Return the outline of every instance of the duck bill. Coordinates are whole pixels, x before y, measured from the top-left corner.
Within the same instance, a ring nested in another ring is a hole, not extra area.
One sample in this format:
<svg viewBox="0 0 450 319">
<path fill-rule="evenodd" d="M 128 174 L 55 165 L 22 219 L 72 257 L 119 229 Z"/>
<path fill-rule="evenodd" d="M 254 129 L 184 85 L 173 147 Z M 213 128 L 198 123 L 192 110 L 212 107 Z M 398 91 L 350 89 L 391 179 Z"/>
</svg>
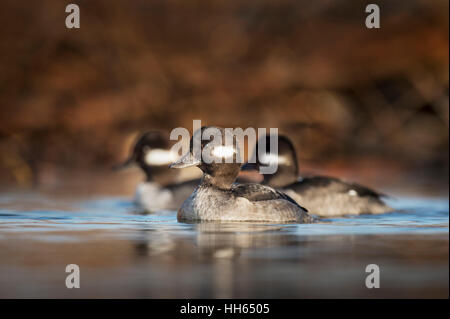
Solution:
<svg viewBox="0 0 450 319">
<path fill-rule="evenodd" d="M 258 167 L 256 163 L 250 163 L 249 162 L 245 163 L 241 168 L 241 171 L 257 171 L 258 169 Z"/>
<path fill-rule="evenodd" d="M 130 156 L 129 158 L 122 163 L 115 165 L 111 168 L 115 171 L 116 171 L 120 170 L 125 169 L 135 164 L 135 160 L 134 156 Z"/>
<path fill-rule="evenodd" d="M 169 165 L 170 168 L 184 168 L 193 166 L 197 166 L 201 163 L 199 159 L 196 158 L 193 154 L 189 152 L 183 156 L 177 161 Z"/>
</svg>

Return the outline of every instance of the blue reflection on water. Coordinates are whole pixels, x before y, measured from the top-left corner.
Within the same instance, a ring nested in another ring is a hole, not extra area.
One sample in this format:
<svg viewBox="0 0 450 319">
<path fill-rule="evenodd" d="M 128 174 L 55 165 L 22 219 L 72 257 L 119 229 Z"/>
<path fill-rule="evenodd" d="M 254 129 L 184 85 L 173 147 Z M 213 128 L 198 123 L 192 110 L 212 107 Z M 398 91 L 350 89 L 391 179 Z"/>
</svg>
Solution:
<svg viewBox="0 0 450 319">
<path fill-rule="evenodd" d="M 77 231 L 101 229 L 112 230 L 116 229 L 131 230 L 139 229 L 158 230 L 164 229 L 168 231 L 176 232 L 195 231 L 192 225 L 176 222 L 176 211 L 160 211 L 150 214 L 141 214 L 129 199 L 121 198 L 102 198 L 94 200 L 84 201 L 57 200 L 35 196 L 22 197 L 17 195 L 1 195 L 0 200 L 0 232 L 25 232 Z M 389 199 L 389 204 L 395 208 L 395 212 L 379 215 L 346 216 L 333 218 L 323 218 L 314 224 L 290 224 L 278 225 L 283 229 L 292 234 L 300 235 L 367 234 L 428 233 L 447 233 L 449 228 L 449 203 L 447 198 L 401 198 L 399 199 Z"/>
</svg>

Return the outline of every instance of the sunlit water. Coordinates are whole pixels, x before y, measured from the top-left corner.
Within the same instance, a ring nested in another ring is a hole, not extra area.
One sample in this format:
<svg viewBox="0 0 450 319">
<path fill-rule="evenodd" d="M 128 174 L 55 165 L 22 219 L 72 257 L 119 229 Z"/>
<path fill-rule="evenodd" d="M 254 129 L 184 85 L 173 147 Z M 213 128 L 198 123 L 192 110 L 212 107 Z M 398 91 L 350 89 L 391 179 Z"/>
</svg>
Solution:
<svg viewBox="0 0 450 319">
<path fill-rule="evenodd" d="M 51 198 L 38 194 L 0 194 L 0 297 L 58 298 L 62 297 L 191 298 L 228 298 L 329 297 L 448 297 L 449 206 L 448 199 L 402 198 L 388 200 L 397 211 L 388 214 L 324 218 L 313 224 L 211 223 L 186 224 L 176 222 L 176 211 L 163 211 L 150 214 L 140 213 L 129 198 L 103 198 L 94 200 Z M 69 264 L 77 264 L 81 271 L 81 289 L 67 289 L 65 267 Z M 370 264 L 377 264 L 380 268 L 381 288 L 367 289 L 365 267 Z"/>
</svg>

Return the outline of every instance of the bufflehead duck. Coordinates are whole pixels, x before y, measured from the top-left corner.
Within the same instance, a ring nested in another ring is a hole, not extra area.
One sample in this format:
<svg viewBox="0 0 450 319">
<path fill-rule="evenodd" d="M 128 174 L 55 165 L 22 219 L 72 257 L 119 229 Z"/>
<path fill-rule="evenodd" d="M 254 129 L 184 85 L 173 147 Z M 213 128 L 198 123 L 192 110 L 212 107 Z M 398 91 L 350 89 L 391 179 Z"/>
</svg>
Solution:
<svg viewBox="0 0 450 319">
<path fill-rule="evenodd" d="M 177 209 L 192 192 L 199 183 L 199 179 L 190 180 L 179 183 L 174 182 L 177 178 L 178 174 L 169 168 L 169 164 L 178 158 L 178 155 L 170 150 L 170 144 L 167 137 L 163 132 L 157 131 L 148 131 L 139 136 L 134 145 L 130 156 L 125 162 L 117 166 L 116 169 L 127 167 L 133 164 L 137 164 L 145 174 L 146 180 L 138 185 L 135 194 L 135 202 L 139 207 L 148 212 L 166 209 Z"/>
<path fill-rule="evenodd" d="M 215 136 L 212 140 L 205 141 L 199 137 L 206 136 L 212 137 L 210 128 L 221 134 L 222 141 L 225 141 L 225 129 L 213 127 L 203 127 L 196 131 L 190 141 L 190 151 L 177 161 L 172 164 L 170 168 L 182 168 L 192 166 L 197 166 L 202 170 L 203 176 L 199 185 L 184 202 L 178 212 L 178 221 L 241 221 L 252 222 L 256 221 L 275 222 L 297 222 L 304 223 L 313 221 L 305 209 L 287 195 L 270 187 L 259 184 L 242 184 L 234 183 L 239 173 L 241 165 L 237 160 L 240 148 L 235 144 L 229 146 L 214 140 L 219 137 Z M 202 140 L 198 150 L 193 147 L 194 139 Z M 210 159 L 205 160 L 205 153 Z"/>
<path fill-rule="evenodd" d="M 278 154 L 266 153 L 264 158 L 258 158 L 257 147 L 259 143 L 255 146 L 255 155 L 256 163 L 246 163 L 242 168 L 243 171 L 254 170 L 259 170 L 260 166 L 272 161 L 276 160 L 278 164 L 278 170 L 273 174 L 264 174 L 263 184 L 268 185 L 286 193 L 295 200 L 305 205 L 310 213 L 321 216 L 334 216 L 352 214 L 356 215 L 363 214 L 380 214 L 392 211 L 392 208 L 385 204 L 382 199 L 384 195 L 366 187 L 358 184 L 344 181 L 334 177 L 322 176 L 316 176 L 299 178 L 299 168 L 295 149 L 291 141 L 287 137 L 279 135 L 278 140 Z M 266 136 L 266 145 L 269 146 L 270 136 Z"/>
</svg>

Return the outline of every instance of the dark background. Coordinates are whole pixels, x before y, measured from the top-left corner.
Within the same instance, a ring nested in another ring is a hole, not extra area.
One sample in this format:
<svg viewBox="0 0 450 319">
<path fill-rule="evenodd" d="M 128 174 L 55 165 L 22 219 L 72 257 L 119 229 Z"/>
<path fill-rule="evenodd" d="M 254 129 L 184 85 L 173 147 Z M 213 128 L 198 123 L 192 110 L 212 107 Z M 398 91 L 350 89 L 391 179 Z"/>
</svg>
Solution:
<svg viewBox="0 0 450 319">
<path fill-rule="evenodd" d="M 74 1 L 81 9 L 81 29 L 65 28 L 65 0 L 25 1 L 2 0 L 0 7 L 0 93 L 0 183 L 5 187 L 34 187 L 48 184 L 59 185 L 61 180 L 101 172 L 111 176 L 110 166 L 125 158 L 136 133 L 148 129 L 171 129 L 182 126 L 191 129 L 193 119 L 201 119 L 203 124 L 231 127 L 278 127 L 280 132 L 292 137 L 298 147 L 301 169 L 306 173 L 327 173 L 386 188 L 395 185 L 403 189 L 413 186 L 423 192 L 448 189 L 448 130 L 449 120 L 448 61 L 449 9 L 447 0 L 374 1 L 381 7 L 381 29 L 366 29 L 365 24 L 367 1 L 225 0 L 168 0 Z"/>
</svg>

